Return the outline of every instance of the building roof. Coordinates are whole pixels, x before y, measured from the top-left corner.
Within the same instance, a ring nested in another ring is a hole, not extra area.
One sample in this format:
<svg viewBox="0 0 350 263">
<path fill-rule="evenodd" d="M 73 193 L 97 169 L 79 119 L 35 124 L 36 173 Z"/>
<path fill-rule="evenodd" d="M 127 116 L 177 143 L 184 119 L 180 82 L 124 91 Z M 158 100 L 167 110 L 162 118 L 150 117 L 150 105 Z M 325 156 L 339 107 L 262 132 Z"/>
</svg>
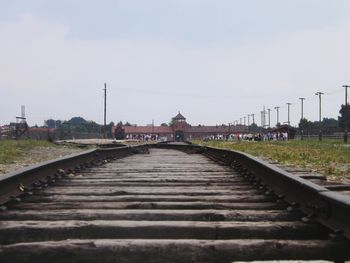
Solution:
<svg viewBox="0 0 350 263">
<path fill-rule="evenodd" d="M 187 129 L 187 132 L 194 133 L 218 133 L 241 132 L 246 131 L 246 128 L 243 126 L 236 126 L 238 127 L 232 126 L 228 126 L 218 125 L 216 126 L 192 126 L 191 128 Z"/>
<path fill-rule="evenodd" d="M 187 127 L 184 132 L 193 133 L 209 133 L 213 134 L 222 133 L 247 132 L 247 128 L 243 126 L 239 126 L 235 127 L 233 126 L 229 127 L 229 126 L 218 125 L 216 126 L 197 126 Z M 173 131 L 172 127 L 166 126 L 122 126 L 126 134 L 171 134 L 174 132 Z"/>
<path fill-rule="evenodd" d="M 172 119 L 177 120 L 186 120 L 186 119 L 180 112 Z"/>
<path fill-rule="evenodd" d="M 52 132 L 56 129 L 52 128 L 47 129 L 49 128 L 44 127 L 46 128 L 38 127 L 31 127 L 30 126 L 29 131 L 34 132 L 47 132 L 49 130 L 49 132 Z"/>
<path fill-rule="evenodd" d="M 172 128 L 168 126 L 125 126 L 121 127 L 123 128 L 126 134 L 149 134 L 153 133 L 162 134 L 172 134 L 173 132 Z"/>
</svg>

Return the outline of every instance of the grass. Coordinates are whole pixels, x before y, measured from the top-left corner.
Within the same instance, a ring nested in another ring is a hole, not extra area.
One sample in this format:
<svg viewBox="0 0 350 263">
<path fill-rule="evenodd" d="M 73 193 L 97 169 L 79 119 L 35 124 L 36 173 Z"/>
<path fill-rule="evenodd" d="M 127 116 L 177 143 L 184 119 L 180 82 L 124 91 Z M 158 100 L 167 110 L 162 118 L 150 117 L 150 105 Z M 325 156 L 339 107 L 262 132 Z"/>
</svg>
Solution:
<svg viewBox="0 0 350 263">
<path fill-rule="evenodd" d="M 350 144 L 345 144 L 338 140 L 324 140 L 320 142 L 316 140 L 290 140 L 288 141 L 258 142 L 240 142 L 210 141 L 206 142 L 200 141 L 196 141 L 193 143 L 221 148 L 225 148 L 245 152 L 255 156 L 269 159 L 287 165 L 297 166 L 314 170 L 335 180 L 350 179 Z"/>
<path fill-rule="evenodd" d="M 55 144 L 51 143 L 47 141 L 31 140 L 0 140 L 0 164 L 7 164 L 12 163 L 17 160 L 21 157 L 28 151 L 36 147 L 55 147 Z"/>
</svg>

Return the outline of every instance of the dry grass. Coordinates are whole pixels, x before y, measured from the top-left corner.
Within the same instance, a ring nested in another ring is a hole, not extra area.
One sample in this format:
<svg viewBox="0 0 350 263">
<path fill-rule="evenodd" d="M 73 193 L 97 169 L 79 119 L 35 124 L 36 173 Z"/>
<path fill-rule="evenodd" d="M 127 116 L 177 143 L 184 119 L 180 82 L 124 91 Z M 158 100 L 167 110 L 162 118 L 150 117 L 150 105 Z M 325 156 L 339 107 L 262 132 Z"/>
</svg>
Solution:
<svg viewBox="0 0 350 263">
<path fill-rule="evenodd" d="M 51 143 L 46 141 L 30 140 L 0 140 L 0 164 L 7 164 L 12 163 L 17 160 L 21 158 L 25 153 L 32 149 L 36 147 L 56 147 L 55 145 Z"/>
</svg>

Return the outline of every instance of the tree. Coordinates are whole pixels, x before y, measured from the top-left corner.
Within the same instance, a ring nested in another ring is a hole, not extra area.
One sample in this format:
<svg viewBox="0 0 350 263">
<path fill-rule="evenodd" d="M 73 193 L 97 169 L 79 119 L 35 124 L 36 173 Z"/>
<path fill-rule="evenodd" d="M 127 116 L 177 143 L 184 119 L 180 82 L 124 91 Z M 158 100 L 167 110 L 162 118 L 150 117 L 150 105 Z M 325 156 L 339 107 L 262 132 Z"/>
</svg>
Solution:
<svg viewBox="0 0 350 263">
<path fill-rule="evenodd" d="M 111 138 L 115 137 L 113 135 L 113 127 L 115 126 L 114 122 L 110 122 L 110 123 L 106 125 L 107 133 L 107 137 Z"/>
<path fill-rule="evenodd" d="M 332 128 L 339 127 L 339 125 L 338 120 L 337 120 L 333 118 L 323 118 L 323 119 L 322 123 L 325 128 Z"/>
<path fill-rule="evenodd" d="M 60 127 L 62 125 L 62 121 L 60 120 L 56 120 L 55 123 L 56 128 Z"/>
<path fill-rule="evenodd" d="M 248 128 L 248 131 L 251 132 L 257 132 L 259 129 L 258 125 L 255 123 L 251 124 Z"/>
<path fill-rule="evenodd" d="M 342 105 L 340 111 L 338 112 L 342 115 L 338 117 L 339 125 L 339 127 L 345 128 L 345 126 L 347 126 L 348 129 L 350 125 L 350 105 Z M 347 125 L 345 125 L 346 123 Z"/>
<path fill-rule="evenodd" d="M 348 140 L 348 130 L 350 122 L 350 105 L 346 103 L 346 104 L 341 106 L 341 108 L 339 112 L 342 115 L 338 117 L 339 125 L 339 126 L 344 128 L 344 142 L 347 142 Z"/>
<path fill-rule="evenodd" d="M 175 122 L 174 117 L 169 121 L 168 125 L 171 126 L 173 126 L 174 122 Z"/>
<path fill-rule="evenodd" d="M 52 119 L 48 119 L 47 121 L 46 119 L 46 126 L 49 128 L 55 128 L 56 126 L 56 121 Z"/>
<path fill-rule="evenodd" d="M 166 123 L 162 123 L 161 126 L 167 126 L 165 127 L 170 126 Z"/>
<path fill-rule="evenodd" d="M 309 126 L 309 121 L 305 118 L 304 118 L 300 120 L 299 125 L 298 125 L 300 129 L 307 129 L 305 128 Z"/>
<path fill-rule="evenodd" d="M 87 122 L 84 118 L 80 117 L 74 117 L 69 120 L 69 121 L 72 126 L 78 126 L 82 124 L 85 124 Z"/>
</svg>

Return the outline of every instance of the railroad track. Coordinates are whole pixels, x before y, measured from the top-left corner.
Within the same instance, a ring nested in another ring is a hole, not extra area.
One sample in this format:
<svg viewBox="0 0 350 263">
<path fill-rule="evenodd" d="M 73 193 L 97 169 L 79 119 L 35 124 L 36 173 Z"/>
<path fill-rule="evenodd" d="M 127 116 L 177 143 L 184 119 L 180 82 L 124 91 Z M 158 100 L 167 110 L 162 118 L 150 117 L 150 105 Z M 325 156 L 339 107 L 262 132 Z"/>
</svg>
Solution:
<svg viewBox="0 0 350 263">
<path fill-rule="evenodd" d="M 139 147 L 96 150 L 10 175 L 0 181 L 0 200 L 2 204 L 0 214 L 0 262 L 221 262 L 294 259 L 302 260 L 319 259 L 343 262 L 350 259 L 349 226 L 350 203 L 348 198 L 294 176 L 245 154 L 198 146 L 165 144 Z"/>
</svg>

